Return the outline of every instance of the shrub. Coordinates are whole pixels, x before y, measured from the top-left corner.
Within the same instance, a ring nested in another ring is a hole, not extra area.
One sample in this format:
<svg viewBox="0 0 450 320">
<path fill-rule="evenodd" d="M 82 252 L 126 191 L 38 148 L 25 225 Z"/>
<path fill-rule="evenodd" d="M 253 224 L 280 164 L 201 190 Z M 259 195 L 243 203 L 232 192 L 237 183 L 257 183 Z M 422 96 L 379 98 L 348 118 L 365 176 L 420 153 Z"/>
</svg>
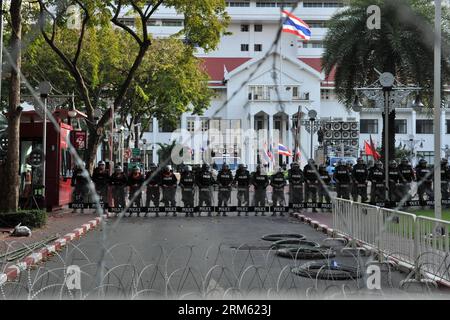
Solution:
<svg viewBox="0 0 450 320">
<path fill-rule="evenodd" d="M 45 225 L 47 220 L 47 211 L 36 210 L 21 210 L 17 212 L 9 213 L 0 213 L 0 227 L 14 227 L 20 223 L 25 226 L 32 228 L 37 228 L 41 227 Z"/>
</svg>

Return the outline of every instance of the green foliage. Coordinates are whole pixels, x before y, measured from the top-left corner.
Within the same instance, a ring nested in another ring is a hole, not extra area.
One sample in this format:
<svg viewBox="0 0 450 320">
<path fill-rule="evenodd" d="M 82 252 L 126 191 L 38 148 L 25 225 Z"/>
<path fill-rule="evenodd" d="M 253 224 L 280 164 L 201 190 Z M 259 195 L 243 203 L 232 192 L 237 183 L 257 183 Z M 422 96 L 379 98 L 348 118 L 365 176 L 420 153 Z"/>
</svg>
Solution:
<svg viewBox="0 0 450 320">
<path fill-rule="evenodd" d="M 37 228 L 41 227 L 45 225 L 47 221 L 47 212 L 42 210 L 22 210 L 12 213 L 0 213 L 0 227 L 14 227 L 20 223 L 25 226 L 32 228 Z"/>
<path fill-rule="evenodd" d="M 176 141 L 172 141 L 172 143 L 170 144 L 166 144 L 158 143 L 159 148 L 157 152 L 161 164 L 162 163 L 172 164 L 171 156 L 172 152 L 176 145 Z"/>
<path fill-rule="evenodd" d="M 191 48 L 185 45 L 178 39 L 171 38 L 155 40 L 144 60 L 127 96 L 126 102 L 120 113 L 125 117 L 129 114 L 144 124 L 143 129 L 147 128 L 152 118 L 155 117 L 162 121 L 174 123 L 182 114 L 189 111 L 200 115 L 208 106 L 213 93 L 207 86 L 208 76 L 201 67 L 200 60 L 194 56 Z"/>
<path fill-rule="evenodd" d="M 323 60 L 324 71 L 328 74 L 336 67 L 336 93 L 341 101 L 350 106 L 355 95 L 354 88 L 371 84 L 379 78 L 374 68 L 382 72 L 392 72 L 402 83 L 420 85 L 423 89 L 424 103 L 431 106 L 431 95 L 433 88 L 433 25 L 434 11 L 433 2 L 425 0 L 350 0 L 348 8 L 336 14 L 328 23 L 329 31 L 324 41 L 325 49 Z M 378 5 L 381 9 L 381 29 L 371 30 L 367 28 L 367 8 L 371 5 Z M 448 24 L 450 20 L 448 10 L 444 9 L 443 20 L 443 47 L 448 53 L 449 43 L 449 31 Z M 442 67 L 444 83 L 449 80 L 450 70 L 447 54 L 443 54 Z"/>
</svg>

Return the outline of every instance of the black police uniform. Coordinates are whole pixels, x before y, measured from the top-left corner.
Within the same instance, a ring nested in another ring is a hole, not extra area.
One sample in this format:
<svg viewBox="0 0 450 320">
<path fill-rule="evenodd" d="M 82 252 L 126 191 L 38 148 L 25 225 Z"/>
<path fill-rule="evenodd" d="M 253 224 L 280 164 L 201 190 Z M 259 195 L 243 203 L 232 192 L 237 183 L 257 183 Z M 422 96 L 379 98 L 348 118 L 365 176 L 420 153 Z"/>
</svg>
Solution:
<svg viewBox="0 0 450 320">
<path fill-rule="evenodd" d="M 402 194 L 400 192 L 401 189 L 400 186 L 401 177 L 399 168 L 390 166 L 388 171 L 389 179 L 389 190 L 390 200 L 395 202 L 399 202 L 402 198 Z"/>
<path fill-rule="evenodd" d="M 353 198 L 354 201 L 358 201 L 358 197 L 361 196 L 361 201 L 365 203 L 368 199 L 367 192 L 367 184 L 368 172 L 367 168 L 365 164 L 355 164 L 352 171 L 353 188 L 355 191 Z"/>
<path fill-rule="evenodd" d="M 237 205 L 240 206 L 249 206 L 249 188 L 251 180 L 251 177 L 249 171 L 244 169 L 238 169 L 235 176 L 234 181 L 237 186 L 238 189 L 237 194 Z M 239 212 L 238 215 L 240 214 Z"/>
<path fill-rule="evenodd" d="M 429 200 L 434 200 L 434 196 L 432 188 L 433 180 L 433 169 L 427 166 L 423 167 L 419 164 L 420 165 L 416 167 L 416 180 L 418 185 L 417 190 L 418 195 L 420 201 L 424 201 L 424 194 L 426 194 L 427 195 Z"/>
<path fill-rule="evenodd" d="M 73 198 L 73 202 L 79 204 L 88 202 L 88 197 L 89 191 L 88 184 L 88 180 L 87 178 L 83 176 L 83 170 L 80 168 L 76 168 L 72 176 L 71 186 L 74 187 Z"/>
<path fill-rule="evenodd" d="M 100 202 L 104 203 L 108 203 L 108 193 L 109 175 L 107 171 L 103 169 L 103 172 L 100 172 L 99 168 L 95 168 L 93 173 L 92 180 L 94 183 L 96 188 L 96 192 L 97 192 L 100 198 Z"/>
<path fill-rule="evenodd" d="M 185 207 L 194 207 L 195 183 L 195 176 L 193 172 L 188 171 L 184 171 L 181 175 L 179 185 L 181 187 L 182 193 L 182 200 Z M 193 213 L 191 213 L 191 216 L 193 216 Z M 186 216 L 188 215 L 186 212 Z"/>
<path fill-rule="evenodd" d="M 305 178 L 302 170 L 299 167 L 295 168 L 296 167 L 289 169 L 288 173 L 289 189 L 289 203 L 292 204 L 299 204 L 303 202 L 304 196 L 304 187 L 303 185 L 305 181 Z"/>
<path fill-rule="evenodd" d="M 129 193 L 129 197 L 130 201 L 135 197 L 135 199 L 132 204 L 132 206 L 137 207 L 141 207 L 141 203 L 142 193 L 140 190 L 141 187 L 144 182 L 144 177 L 140 172 L 136 175 L 135 176 L 132 172 L 128 178 Z"/>
<path fill-rule="evenodd" d="M 231 186 L 233 182 L 233 175 L 231 171 L 229 170 L 221 170 L 218 175 L 217 177 L 217 181 L 219 185 L 218 196 L 218 206 L 227 206 L 230 199 L 231 193 Z"/>
<path fill-rule="evenodd" d="M 411 198 L 410 189 L 411 191 L 411 184 L 414 180 L 415 178 L 415 174 L 413 169 L 411 165 L 409 164 L 400 164 L 398 168 L 399 168 L 400 176 L 400 191 L 403 196 L 408 196 L 407 200 L 408 202 Z"/>
<path fill-rule="evenodd" d="M 371 182 L 371 200 L 370 198 L 371 203 L 374 203 L 384 201 L 386 192 L 385 191 L 385 170 L 382 168 L 378 168 L 375 166 L 370 169 L 369 174 L 369 179 Z"/>
<path fill-rule="evenodd" d="M 175 201 L 177 183 L 177 179 L 172 171 L 165 171 L 161 173 L 160 180 L 163 194 L 162 199 L 162 203 L 163 201 L 165 206 L 176 206 L 176 199 Z M 176 215 L 175 212 L 174 215 Z"/>
<path fill-rule="evenodd" d="M 110 186 L 111 186 L 114 203 L 114 206 L 117 207 L 125 208 L 126 207 L 125 196 L 126 190 L 125 190 L 128 184 L 128 180 L 126 176 L 123 172 L 119 173 L 114 172 L 111 176 L 109 182 Z"/>
<path fill-rule="evenodd" d="M 211 172 L 207 170 L 202 169 L 199 173 L 199 174 L 196 178 L 196 182 L 199 188 L 199 198 L 198 205 L 201 206 L 205 205 L 206 206 L 212 206 L 212 187 L 215 182 Z"/>
<path fill-rule="evenodd" d="M 145 179 L 147 183 L 146 196 L 146 202 L 145 206 L 150 208 L 150 203 L 153 202 L 154 207 L 159 207 L 160 201 L 160 193 L 161 177 L 160 173 L 155 170 L 151 170 L 146 173 Z M 158 216 L 158 213 L 155 214 Z"/>
<path fill-rule="evenodd" d="M 316 166 L 315 165 L 313 166 L 309 164 L 307 164 L 304 168 L 303 170 L 306 183 L 305 184 L 305 196 L 307 203 L 310 199 L 314 204 L 317 200 L 317 194 L 318 174 L 318 170 Z"/>
<path fill-rule="evenodd" d="M 282 172 L 278 172 L 271 176 L 271 185 L 273 189 L 272 192 L 272 205 L 275 206 L 284 206 L 285 204 L 284 188 L 286 185 L 286 180 L 283 173 Z"/>
<path fill-rule="evenodd" d="M 319 168 L 319 169 L 318 173 L 321 181 L 320 181 L 318 189 L 318 202 L 321 203 L 325 202 L 330 204 L 331 200 L 328 190 L 327 189 L 329 186 L 331 182 L 331 178 L 326 168 Z"/>
<path fill-rule="evenodd" d="M 449 200 L 449 196 L 450 196 L 449 192 L 450 172 L 450 167 L 446 164 L 441 164 L 441 186 L 442 200 Z"/>
<path fill-rule="evenodd" d="M 254 186 L 254 206 L 261 206 L 261 207 L 266 205 L 266 189 L 269 184 L 269 179 L 267 175 L 262 173 L 254 172 L 252 175 L 252 183 Z M 257 215 L 257 213 L 254 214 Z"/>
<path fill-rule="evenodd" d="M 349 199 L 350 197 L 350 188 L 351 178 L 349 170 L 347 165 L 343 164 L 336 166 L 334 173 L 334 179 L 336 182 L 336 186 L 337 196 L 338 198 Z"/>
</svg>

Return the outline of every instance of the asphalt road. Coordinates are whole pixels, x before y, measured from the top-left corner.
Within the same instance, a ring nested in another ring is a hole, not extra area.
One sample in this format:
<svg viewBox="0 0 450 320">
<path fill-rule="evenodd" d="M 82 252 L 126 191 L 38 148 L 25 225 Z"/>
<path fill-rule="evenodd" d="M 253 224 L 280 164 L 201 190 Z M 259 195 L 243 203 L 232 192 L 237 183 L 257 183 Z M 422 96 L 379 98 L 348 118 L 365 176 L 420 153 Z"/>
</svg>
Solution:
<svg viewBox="0 0 450 320">
<path fill-rule="evenodd" d="M 113 298 L 118 299 L 203 298 L 263 298 L 290 298 L 294 299 L 311 298 L 352 298 L 383 299 L 394 296 L 410 298 L 410 294 L 398 289 L 400 281 L 407 275 L 397 271 L 381 272 L 381 290 L 367 290 L 366 262 L 368 257 L 343 257 L 338 249 L 336 258 L 326 257 L 318 261 L 359 267 L 364 276 L 359 279 L 339 280 L 319 280 L 312 277 L 299 277 L 290 270 L 309 261 L 278 257 L 273 250 L 269 250 L 269 242 L 259 239 L 264 235 L 274 233 L 291 233 L 302 234 L 309 240 L 321 243 L 327 236 L 293 218 L 283 217 L 238 217 L 234 215 L 227 217 L 205 217 L 115 218 L 107 220 L 103 227 L 90 232 L 81 239 L 70 244 L 62 251 L 37 269 L 22 273 L 18 282 L 8 283 L 0 288 L 0 298 L 49 299 L 92 299 Z M 68 290 L 67 283 L 77 284 L 73 277 L 65 278 L 67 268 L 73 269 L 75 265 L 81 269 L 80 289 Z"/>
</svg>

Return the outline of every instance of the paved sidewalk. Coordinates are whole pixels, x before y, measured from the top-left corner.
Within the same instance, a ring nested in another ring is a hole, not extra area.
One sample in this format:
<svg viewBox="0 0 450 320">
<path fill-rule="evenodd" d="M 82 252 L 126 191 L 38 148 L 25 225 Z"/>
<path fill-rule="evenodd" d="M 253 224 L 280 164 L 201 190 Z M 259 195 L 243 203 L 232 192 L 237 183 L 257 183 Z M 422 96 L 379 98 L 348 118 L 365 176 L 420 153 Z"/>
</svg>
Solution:
<svg viewBox="0 0 450 320">
<path fill-rule="evenodd" d="M 311 209 L 307 209 L 309 210 L 302 210 L 302 211 L 298 213 L 306 217 L 319 222 L 320 224 L 324 224 L 332 228 L 333 225 L 332 220 L 332 212 L 321 212 L 321 209 L 318 209 L 318 212 L 312 212 Z"/>
<path fill-rule="evenodd" d="M 0 254 L 14 249 L 15 248 L 19 248 L 25 245 L 36 242 L 55 235 L 62 236 L 70 232 L 98 216 L 93 214 L 89 210 L 83 214 L 79 213 L 72 213 L 72 209 L 65 209 L 49 213 L 46 225 L 42 228 L 32 229 L 32 237 L 13 237 L 6 233 L 0 233 Z"/>
</svg>

